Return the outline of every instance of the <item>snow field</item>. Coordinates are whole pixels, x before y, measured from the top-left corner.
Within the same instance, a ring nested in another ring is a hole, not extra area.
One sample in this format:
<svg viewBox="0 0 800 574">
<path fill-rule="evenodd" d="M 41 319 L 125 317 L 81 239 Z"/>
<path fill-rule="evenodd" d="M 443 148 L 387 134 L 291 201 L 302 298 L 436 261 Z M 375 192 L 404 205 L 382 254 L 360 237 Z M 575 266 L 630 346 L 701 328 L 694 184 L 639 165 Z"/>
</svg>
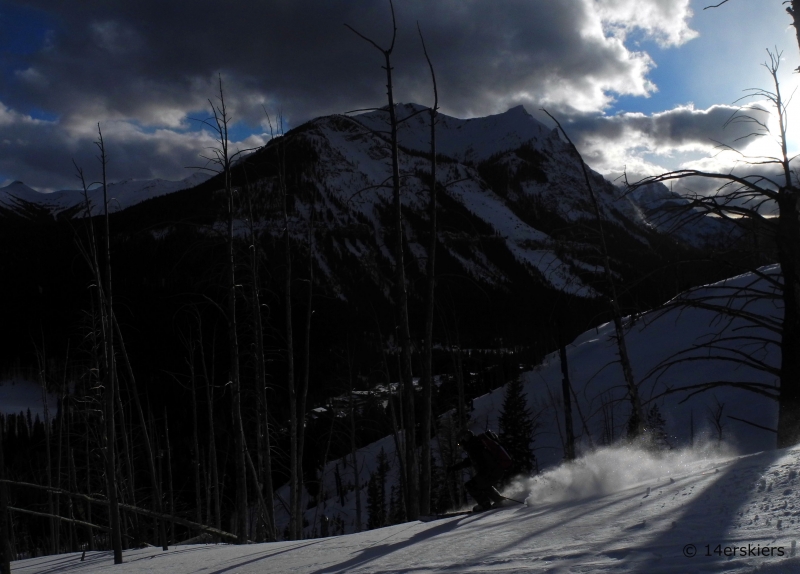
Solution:
<svg viewBox="0 0 800 574">
<path fill-rule="evenodd" d="M 687 573 L 692 572 L 787 573 L 800 571 L 800 556 L 795 544 L 800 536 L 800 495 L 797 470 L 800 459 L 800 447 L 739 457 L 723 457 L 684 452 L 663 459 L 639 450 L 604 449 L 594 456 L 543 475 L 561 494 L 538 497 L 547 491 L 534 484 L 529 507 L 520 506 L 426 523 L 413 522 L 351 535 L 320 539 L 240 546 L 220 545 L 178 546 L 164 552 L 157 548 L 125 551 L 125 564 L 113 566 L 110 552 L 88 553 L 83 563 L 78 553 L 12 562 L 14 574 L 38 574 L 59 572 L 141 574 L 182 573 L 345 573 L 522 572 Z"/>
</svg>

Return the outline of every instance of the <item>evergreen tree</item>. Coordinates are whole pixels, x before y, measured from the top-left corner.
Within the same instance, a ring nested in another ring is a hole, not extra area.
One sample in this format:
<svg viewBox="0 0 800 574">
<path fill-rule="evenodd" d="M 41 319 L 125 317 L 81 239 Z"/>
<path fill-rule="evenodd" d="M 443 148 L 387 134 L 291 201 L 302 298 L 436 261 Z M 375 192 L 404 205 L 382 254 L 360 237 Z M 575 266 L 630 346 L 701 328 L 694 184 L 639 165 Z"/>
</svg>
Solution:
<svg viewBox="0 0 800 574">
<path fill-rule="evenodd" d="M 379 528 L 388 525 L 388 521 L 386 502 L 386 481 L 388 472 L 390 468 L 388 458 L 382 448 L 377 458 L 377 468 L 375 472 L 371 473 L 367 489 L 368 529 Z"/>
<path fill-rule="evenodd" d="M 405 508 L 400 491 L 395 485 L 392 485 L 390 491 L 389 514 L 388 518 L 389 524 L 398 524 L 405 521 Z"/>
<path fill-rule="evenodd" d="M 531 475 L 537 467 L 534 454 L 531 449 L 534 439 L 533 434 L 536 427 L 536 422 L 532 413 L 528 407 L 521 378 L 514 378 L 507 384 L 505 396 L 499 420 L 499 436 L 502 444 L 514 461 L 506 476 L 522 475 Z"/>
<path fill-rule="evenodd" d="M 340 505 L 344 506 L 345 502 L 344 497 L 345 493 L 342 481 L 338 461 L 334 469 L 335 486 L 337 494 L 340 501 Z"/>
<path fill-rule="evenodd" d="M 646 419 L 646 434 L 648 441 L 648 446 L 657 450 L 667 450 L 673 448 L 669 442 L 666 431 L 666 422 L 660 412 L 657 405 L 654 404 L 648 413 Z"/>
<path fill-rule="evenodd" d="M 367 524 L 367 529 L 372 529 L 381 527 L 384 518 L 381 514 L 377 473 L 373 472 L 370 476 L 367 486 L 367 511 L 368 515 Z"/>
<path fill-rule="evenodd" d="M 431 479 L 432 487 L 430 508 L 433 513 L 442 513 L 455 506 L 451 496 L 452 488 L 448 483 L 448 478 L 447 474 L 442 467 L 438 465 L 436 459 L 432 455 L 431 460 Z"/>
</svg>

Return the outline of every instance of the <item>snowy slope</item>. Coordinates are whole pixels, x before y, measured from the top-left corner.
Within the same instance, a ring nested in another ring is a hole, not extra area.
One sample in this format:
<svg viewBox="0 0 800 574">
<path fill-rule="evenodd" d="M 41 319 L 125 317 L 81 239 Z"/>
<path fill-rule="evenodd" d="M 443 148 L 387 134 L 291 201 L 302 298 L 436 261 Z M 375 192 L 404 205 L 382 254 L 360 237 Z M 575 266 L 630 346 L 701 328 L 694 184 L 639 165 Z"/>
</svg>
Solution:
<svg viewBox="0 0 800 574">
<path fill-rule="evenodd" d="M 666 423 L 665 430 L 673 447 L 716 445 L 718 436 L 708 417 L 717 404 L 722 404 L 722 442 L 745 454 L 775 448 L 775 435 L 731 418 L 743 419 L 767 428 L 776 428 L 777 402 L 764 396 L 726 386 L 711 389 L 687 399 L 686 391 L 658 396 L 666 390 L 722 380 L 762 384 L 775 391 L 775 375 L 728 359 L 739 359 L 742 352 L 770 366 L 779 366 L 779 347 L 762 339 L 776 341 L 776 335 L 753 321 L 775 321 L 783 317 L 780 301 L 765 297 L 773 288 L 751 273 L 694 289 L 657 309 L 638 317 L 632 325 L 629 317 L 626 340 L 645 409 L 658 408 Z M 573 399 L 574 430 L 580 451 L 585 452 L 623 437 L 630 410 L 613 336 L 613 325 L 607 324 L 583 333 L 567 349 Z M 552 353 L 534 370 L 523 374 L 528 405 L 537 416 L 538 427 L 533 448 L 541 469 L 552 468 L 563 460 L 563 412 L 561 398 L 561 367 L 558 353 Z M 321 516 L 343 520 L 345 532 L 354 532 L 356 520 L 355 479 L 351 457 L 329 462 L 323 470 L 321 496 L 304 512 L 309 536 L 318 531 Z M 389 436 L 359 450 L 356 456 L 361 489 L 362 525 L 367 522 L 365 485 L 377 467 L 377 454 L 383 449 L 391 465 L 388 484 L 398 484 L 398 465 L 393 437 Z M 496 430 L 504 396 L 503 387 L 474 400 L 470 427 L 477 432 L 490 428 Z M 726 305 L 752 313 L 753 320 L 723 318 L 710 310 L 684 305 L 693 301 L 707 305 Z M 281 530 L 289 521 L 281 503 L 276 504 L 276 521 Z M 343 505 L 337 496 L 335 477 L 337 471 L 347 491 Z M 684 357 L 689 359 L 664 369 L 657 368 L 669 357 Z M 767 277 L 778 277 L 779 268 L 772 266 L 760 270 Z M 441 461 L 440 441 L 433 439 L 433 454 Z M 288 500 L 288 486 L 278 489 L 278 500 Z M 714 346 L 717 359 L 709 359 L 706 343 Z M 302 508 L 309 507 L 306 493 Z"/>
<path fill-rule="evenodd" d="M 178 181 L 158 179 L 150 180 L 127 180 L 108 184 L 109 210 L 112 212 L 121 210 L 146 200 L 193 187 L 207 180 L 211 176 L 198 172 Z M 16 180 L 7 186 L 0 189 L 0 205 L 13 209 L 20 201 L 40 205 L 48 208 L 54 216 L 68 210 L 76 210 L 81 216 L 85 213 L 83 192 L 79 190 L 64 190 L 48 193 L 41 193 Z M 92 214 L 96 215 L 102 212 L 103 198 L 103 188 L 95 186 L 89 191 L 89 198 L 92 205 Z"/>
<path fill-rule="evenodd" d="M 125 551 L 125 564 L 113 567 L 110 552 L 90 552 L 83 563 L 77 553 L 12 562 L 14 574 L 69 572 L 85 574 L 113 571 L 122 574 L 169 573 L 332 573 L 532 572 L 685 573 L 689 572 L 788 573 L 800 571 L 800 556 L 795 545 L 800 537 L 800 494 L 797 471 L 800 460 L 800 448 L 741 457 L 701 456 L 679 452 L 662 459 L 637 451 L 607 450 L 541 476 L 533 485 L 529 508 L 521 506 L 427 523 L 412 522 L 353 535 L 244 546 L 214 545 L 177 546 L 164 553 L 158 548 Z M 597 484 L 606 487 L 598 493 Z"/>
<path fill-rule="evenodd" d="M 689 444 L 693 427 L 696 441 L 708 439 L 713 433 L 708 419 L 717 402 L 724 404 L 723 437 L 745 453 L 775 448 L 775 435 L 728 417 L 732 416 L 773 429 L 777 427 L 777 402 L 765 396 L 727 386 L 711 389 L 687 399 L 688 392 L 663 393 L 668 390 L 718 381 L 764 384 L 766 391 L 777 392 L 777 380 L 774 374 L 756 367 L 755 360 L 775 369 L 780 363 L 779 336 L 758 322 L 763 321 L 778 327 L 783 315 L 781 300 L 763 295 L 774 292 L 774 288 L 752 274 L 748 273 L 713 285 L 696 288 L 656 310 L 626 321 L 629 327 L 626 338 L 634 373 L 646 410 L 656 405 L 666 421 L 666 431 L 674 445 Z M 605 427 L 613 424 L 613 437 L 605 436 L 606 441 L 623 436 L 630 411 L 615 342 L 613 324 L 605 324 L 578 337 L 568 348 L 570 378 L 580 412 L 573 406 L 575 432 L 584 448 L 603 443 Z M 561 367 L 558 353 L 552 353 L 536 369 L 524 375 L 528 401 L 539 414 L 540 429 L 535 444 L 537 458 L 545 467 L 562 460 Z M 495 428 L 503 400 L 502 389 L 475 400 L 474 426 Z M 690 306 L 693 301 L 706 305 L 727 305 L 752 313 L 754 320 L 721 316 L 714 311 Z M 771 266 L 759 270 L 770 277 L 779 277 L 779 266 Z M 671 358 L 686 360 L 667 367 L 665 361 Z M 739 362 L 742 358 L 753 359 L 748 365 Z"/>
</svg>

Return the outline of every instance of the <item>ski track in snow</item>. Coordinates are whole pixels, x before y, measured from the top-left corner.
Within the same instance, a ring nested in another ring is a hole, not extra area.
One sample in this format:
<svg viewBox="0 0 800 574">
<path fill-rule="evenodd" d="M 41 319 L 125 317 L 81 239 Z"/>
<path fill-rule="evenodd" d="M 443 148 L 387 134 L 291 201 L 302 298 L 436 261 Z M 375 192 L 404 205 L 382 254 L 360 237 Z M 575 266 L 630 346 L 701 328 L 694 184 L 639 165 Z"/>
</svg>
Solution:
<svg viewBox="0 0 800 574">
<path fill-rule="evenodd" d="M 659 457 L 639 451 L 629 451 L 627 456 L 641 461 L 644 467 L 656 472 L 618 471 L 623 482 L 604 493 L 565 491 L 569 495 L 560 500 L 531 500 L 531 507 L 520 506 L 426 523 L 416 521 L 347 536 L 241 546 L 225 545 L 197 545 L 173 547 L 166 553 L 157 548 L 125 551 L 125 564 L 113 567 L 114 573 L 196 573 L 330 573 L 536 572 L 681 573 L 695 572 L 766 573 L 800 572 L 800 554 L 792 556 L 792 546 L 800 536 L 800 494 L 797 469 L 800 462 L 800 447 L 739 457 L 703 456 L 668 454 L 659 472 Z M 76 553 L 17 561 L 11 564 L 14 574 L 72 572 L 86 574 L 112 571 L 112 555 L 108 552 L 89 552 L 84 563 Z M 587 465 L 613 466 L 616 453 L 610 452 L 603 458 L 557 469 L 540 477 L 547 481 L 553 473 L 587 477 Z M 772 556 L 748 556 L 749 549 L 772 548 Z M 725 548 L 735 548 L 736 556 L 724 556 Z"/>
</svg>

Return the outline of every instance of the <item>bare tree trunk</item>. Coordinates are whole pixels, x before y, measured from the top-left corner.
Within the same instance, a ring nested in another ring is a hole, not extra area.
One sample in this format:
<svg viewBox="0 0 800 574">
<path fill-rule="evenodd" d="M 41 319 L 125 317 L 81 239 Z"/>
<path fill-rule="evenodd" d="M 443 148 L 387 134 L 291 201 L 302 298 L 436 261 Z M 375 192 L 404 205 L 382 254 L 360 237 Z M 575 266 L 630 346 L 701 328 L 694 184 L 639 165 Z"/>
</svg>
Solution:
<svg viewBox="0 0 800 574">
<path fill-rule="evenodd" d="M 175 535 L 175 512 L 174 501 L 173 482 L 171 456 L 171 451 L 169 435 L 168 416 L 166 406 L 164 409 L 164 426 L 167 457 L 167 476 L 168 498 L 170 510 L 170 514 L 172 518 L 170 524 L 170 540 L 174 545 L 176 540 Z"/>
<path fill-rule="evenodd" d="M 434 69 L 425 47 L 424 39 L 418 24 L 418 29 L 423 48 L 431 73 L 434 95 L 434 105 L 429 109 L 430 121 L 430 182 L 428 214 L 430 239 L 426 267 L 427 282 L 426 299 L 426 307 L 421 385 L 423 394 L 421 424 L 422 441 L 421 451 L 420 504 L 420 513 L 424 515 L 430 514 L 431 494 L 431 446 L 430 442 L 432 431 L 432 390 L 433 386 L 432 359 L 432 345 L 435 297 L 435 256 L 437 241 L 437 199 L 436 130 L 435 126 L 438 110 L 438 93 Z"/>
<path fill-rule="evenodd" d="M 260 312 L 260 308 L 257 322 L 260 335 L 259 340 L 259 347 L 262 361 L 261 380 L 261 397 L 263 408 L 263 433 L 262 437 L 263 445 L 263 467 L 264 471 L 263 478 L 264 492 L 267 498 L 267 521 L 268 541 L 275 541 L 274 498 L 274 488 L 272 476 L 271 440 L 269 424 L 269 413 L 263 350 L 263 332 L 261 327 Z"/>
<path fill-rule="evenodd" d="M 632 411 L 628 427 L 630 439 L 644 435 L 644 417 L 638 387 L 635 381 L 626 343 L 625 336 L 615 283 L 613 278 L 600 209 L 590 181 L 586 165 L 577 149 L 561 125 L 555 118 L 544 109 L 543 111 L 554 121 L 577 158 L 583 172 L 585 184 L 591 199 L 599 231 L 604 268 L 604 274 L 610 294 L 610 301 L 619 355 L 624 379 L 626 383 Z"/>
<path fill-rule="evenodd" d="M 566 434 L 565 451 L 564 455 L 566 460 L 571 461 L 575 459 L 575 440 L 573 426 L 571 402 L 571 388 L 567 358 L 566 345 L 560 340 L 560 359 L 562 375 L 562 393 L 563 397 Z"/>
<path fill-rule="evenodd" d="M 281 203 L 284 227 L 284 289 L 285 325 L 287 368 L 287 387 L 289 398 L 289 422 L 290 444 L 289 480 L 290 486 L 289 515 L 289 539 L 296 539 L 301 526 L 298 527 L 296 510 L 298 506 L 299 489 L 298 478 L 298 410 L 297 391 L 295 381 L 292 304 L 292 270 L 291 241 L 288 211 L 288 193 L 285 170 L 285 142 L 279 142 L 276 147 L 278 155 L 278 176 L 281 198 Z M 280 118 L 280 130 L 282 133 L 282 118 Z"/>
<path fill-rule="evenodd" d="M 163 507 L 161 490 L 156 469 L 154 449 L 153 449 L 147 423 L 144 414 L 137 388 L 135 379 L 119 325 L 114 316 L 113 322 L 130 385 L 129 393 L 133 399 L 142 432 L 142 441 L 145 448 L 151 479 L 152 502 L 154 513 L 163 514 Z M 168 550 L 168 544 L 166 536 L 166 530 L 163 522 L 159 522 L 158 529 L 160 542 L 163 550 Z"/>
<path fill-rule="evenodd" d="M 218 470 L 214 421 L 214 403 L 213 380 L 209 376 L 206 363 L 202 339 L 202 325 L 198 314 L 198 328 L 199 346 L 201 354 L 201 362 L 204 378 L 206 382 L 206 392 L 208 421 L 209 441 L 209 455 L 210 481 L 213 488 L 214 520 L 214 525 L 217 530 L 221 530 L 221 513 L 220 484 Z M 214 374 L 214 345 L 212 342 L 212 364 L 211 373 Z"/>
<path fill-rule="evenodd" d="M 78 488 L 75 473 L 75 468 L 71 443 L 71 437 L 73 426 L 73 419 L 72 415 L 73 411 L 71 404 L 66 411 L 68 417 L 67 422 L 67 429 L 65 441 L 65 448 L 67 459 L 67 482 L 69 490 L 77 492 Z M 77 552 L 75 524 L 71 524 L 69 528 L 69 544 L 70 552 Z M 67 497 L 67 510 L 70 518 L 75 518 L 75 514 L 72 499 Z"/>
<path fill-rule="evenodd" d="M 128 438 L 127 427 L 120 389 L 120 384 L 116 385 L 116 401 L 118 410 L 120 414 L 120 427 L 122 430 L 122 439 L 123 443 L 127 488 L 121 490 L 123 493 L 127 492 L 131 505 L 137 506 L 135 491 L 135 477 L 132 460 L 131 449 Z M 139 530 L 138 515 L 134 514 L 131 517 L 133 521 L 135 533 L 134 538 L 137 547 L 140 543 L 139 536 Z M 116 380 L 120 381 L 118 375 Z"/>
<path fill-rule="evenodd" d="M 241 150 L 233 155 L 229 153 L 229 130 L 230 117 L 227 110 L 224 98 L 223 82 L 220 75 L 219 84 L 218 106 L 209 100 L 213 116 L 213 123 L 209 120 L 204 123 L 216 131 L 219 148 L 214 149 L 215 157 L 210 159 L 218 168 L 224 179 L 224 187 L 227 200 L 227 240 L 226 263 L 227 287 L 227 309 L 228 341 L 230 360 L 230 381 L 232 388 L 233 423 L 235 459 L 237 532 L 240 544 L 245 544 L 247 540 L 247 472 L 245 456 L 246 443 L 242 418 L 240 369 L 236 312 L 235 258 L 233 224 L 234 218 L 234 193 L 231 170 L 234 159 L 245 150 Z"/>
<path fill-rule="evenodd" d="M 800 443 L 800 202 L 800 189 L 790 188 L 783 192 L 778 225 L 779 230 L 778 251 L 783 277 L 783 290 L 784 316 L 781 345 L 779 419 L 778 425 L 777 448 L 784 448 Z"/>
<path fill-rule="evenodd" d="M 91 455 L 89 447 L 89 419 L 87 413 L 86 422 L 87 427 L 85 432 L 86 466 L 86 491 L 87 495 L 91 495 Z M 87 528 L 86 533 L 88 540 L 87 548 L 91 551 L 95 550 L 94 536 L 90 528 Z M 86 509 L 87 522 L 92 523 L 92 511 L 91 504 L 87 502 Z"/>
<path fill-rule="evenodd" d="M 256 483 L 259 495 L 265 510 L 265 527 L 268 541 L 275 541 L 274 500 L 272 473 L 271 442 L 269 424 L 269 413 L 266 376 L 266 358 L 264 352 L 263 327 L 261 313 L 260 289 L 259 254 L 258 241 L 254 224 L 254 215 L 251 198 L 248 194 L 249 218 L 250 222 L 252 293 L 252 312 L 254 335 L 256 346 L 255 356 L 256 360 L 256 397 L 259 402 L 257 426 L 257 446 L 258 472 L 256 476 Z M 263 499 L 266 492 L 267 502 Z"/>
<path fill-rule="evenodd" d="M 395 411 L 394 402 L 395 396 L 392 390 L 392 385 L 391 376 L 386 355 L 386 351 L 379 324 L 376 317 L 376 327 L 377 327 L 387 388 L 390 394 L 388 403 L 395 447 L 399 468 L 399 476 L 402 496 L 404 501 L 407 495 L 406 490 L 405 454 L 403 446 L 403 441 L 400 437 L 398 426 L 398 418 Z"/>
<path fill-rule="evenodd" d="M 177 516 L 174 517 L 166 514 L 159 514 L 147 509 L 135 507 L 125 504 L 119 505 L 125 510 L 138 513 L 143 516 L 155 518 L 162 521 L 175 520 L 176 523 L 191 529 L 209 533 L 227 540 L 234 541 L 237 539 L 237 535 L 200 524 L 194 522 Z M 97 504 L 103 506 L 108 506 L 109 502 L 104 499 L 100 499 L 87 495 L 60 490 L 60 494 L 84 500 L 92 504 Z M 21 487 L 43 490 L 49 490 L 46 486 L 18 481 L 2 480 L 0 484 L 10 484 Z M 93 528 L 97 525 L 91 525 Z"/>
<path fill-rule="evenodd" d="M 123 562 L 120 516 L 117 493 L 116 474 L 116 432 L 115 417 L 116 369 L 112 326 L 113 314 L 110 245 L 110 233 L 106 171 L 107 161 L 102 134 L 98 123 L 99 138 L 96 143 L 99 149 L 102 169 L 102 181 L 104 205 L 105 239 L 105 329 L 105 379 L 104 383 L 105 401 L 105 415 L 106 431 L 104 437 L 104 450 L 106 467 L 107 494 L 109 502 L 109 511 L 112 543 L 115 565 Z"/>
<path fill-rule="evenodd" d="M 800 0 L 791 0 L 790 3 L 791 5 L 785 8 L 787 12 L 792 18 L 792 24 L 795 28 L 798 46 L 800 49 Z M 785 4 L 789 2 L 783 2 Z"/>
<path fill-rule="evenodd" d="M 388 49 L 384 49 L 351 27 L 345 25 L 360 37 L 370 43 L 384 55 L 387 81 L 387 93 L 390 128 L 390 142 L 392 162 L 392 179 L 395 262 L 395 301 L 398 325 L 398 333 L 401 351 L 401 376 L 405 406 L 405 417 L 404 424 L 405 432 L 407 497 L 406 502 L 407 519 L 414 520 L 419 516 L 419 469 L 416 445 L 415 415 L 412 364 L 412 344 L 410 332 L 403 252 L 403 240 L 401 192 L 397 135 L 398 123 L 393 94 L 391 57 L 396 37 L 397 28 L 393 5 L 390 0 L 393 29 L 392 41 Z"/>
<path fill-rule="evenodd" d="M 352 365 L 349 365 L 350 374 L 349 378 L 350 382 L 349 388 L 350 400 L 350 442 L 354 481 L 355 513 L 355 526 L 356 532 L 362 531 L 362 513 L 361 502 L 360 481 L 357 456 L 356 439 L 355 408 L 353 393 Z M 348 357 L 348 364 L 352 359 Z"/>
<path fill-rule="evenodd" d="M 8 518 L 8 502 L 7 487 L 5 482 L 0 482 L 0 574 L 11 574 L 10 562 L 11 558 L 10 531 L 10 526 Z M 5 418 L 0 414 L 0 481 L 5 480 L 5 472 L 4 449 L 3 450 Z"/>
<path fill-rule="evenodd" d="M 50 434 L 51 426 L 50 422 L 49 409 L 47 402 L 47 386 L 46 357 L 44 347 L 36 353 L 39 364 L 39 377 L 40 381 L 44 420 L 45 442 L 46 481 L 48 487 L 52 487 L 51 439 Z M 58 554 L 58 548 L 56 543 L 57 537 L 57 528 L 54 511 L 53 493 L 48 491 L 47 495 L 49 520 L 48 521 L 50 537 L 49 541 L 50 545 L 50 554 Z"/>
<path fill-rule="evenodd" d="M 69 480 L 68 482 L 70 491 L 77 492 L 78 488 L 75 463 L 73 449 L 71 448 L 69 438 L 71 433 L 67 432 L 67 439 L 68 469 Z M 78 538 L 74 523 L 70 529 L 70 552 L 78 552 L 78 546 L 77 542 Z M 75 516 L 75 507 L 71 497 L 68 497 L 67 500 L 69 516 L 73 519 Z"/>
<path fill-rule="evenodd" d="M 83 170 L 73 162 L 82 185 L 87 224 L 89 236 L 89 250 L 81 249 L 94 276 L 98 307 L 100 317 L 99 321 L 103 344 L 103 350 L 105 355 L 105 336 L 109 327 L 104 314 L 104 304 L 103 285 L 98 258 L 98 248 L 92 220 L 92 206 L 89 199 L 88 188 Z M 92 344 L 92 353 L 93 367 L 99 378 L 101 370 L 101 363 L 105 368 L 105 357 L 101 361 L 97 351 L 98 346 L 97 337 L 97 314 L 94 308 L 94 298 L 91 302 L 92 308 L 92 328 L 90 333 Z M 85 418 L 86 480 L 87 495 L 91 493 L 91 459 L 89 441 L 89 430 L 91 425 L 90 414 L 91 410 L 87 409 Z M 95 549 L 94 536 L 91 528 L 87 528 L 86 532 L 88 539 L 88 548 L 91 552 Z M 87 521 L 91 524 L 92 516 L 91 504 L 87 504 Z"/>
<path fill-rule="evenodd" d="M 792 173 L 787 147 L 785 104 L 782 97 L 777 76 L 779 56 L 772 56 L 771 73 L 775 87 L 774 102 L 778 116 L 781 150 L 781 165 L 783 169 L 784 185 L 778 192 L 779 214 L 777 236 L 778 258 L 783 276 L 782 293 L 784 312 L 781 340 L 780 391 L 777 448 L 786 448 L 800 443 L 800 188 L 792 184 Z M 800 1 L 792 0 L 792 8 L 800 46 L 800 30 L 797 26 L 800 15 Z"/>
<path fill-rule="evenodd" d="M 299 527 L 297 533 L 297 539 L 302 538 L 303 527 L 302 522 L 302 495 L 304 488 L 303 453 L 304 449 L 306 401 L 309 383 L 310 371 L 310 349 L 313 290 L 314 275 L 313 271 L 314 253 L 314 232 L 316 192 L 312 197 L 308 236 L 308 290 L 305 323 L 304 362 L 304 373 L 298 396 L 298 422 L 297 453 L 298 495 L 296 499 L 294 512 L 298 517 Z"/>
<path fill-rule="evenodd" d="M 212 508 L 213 508 L 211 493 L 211 471 L 208 464 L 204 464 L 203 471 L 203 475 L 205 479 L 205 489 L 206 511 L 206 519 L 204 523 L 208 525 L 214 524 L 215 522 Z M 208 457 L 210 460 L 210 455 Z"/>
<path fill-rule="evenodd" d="M 202 487 L 200 477 L 200 454 L 198 432 L 198 422 L 196 389 L 195 362 L 194 347 L 195 341 L 190 328 L 190 332 L 186 344 L 189 355 L 187 362 L 189 367 L 191 391 L 192 427 L 192 461 L 194 473 L 195 499 L 195 513 L 197 522 L 202 524 L 202 510 L 201 495 Z"/>
<path fill-rule="evenodd" d="M 407 520 L 415 520 L 419 515 L 419 467 L 416 447 L 415 392 L 413 388 L 412 357 L 412 345 L 410 332 L 403 252 L 402 208 L 400 194 L 399 161 L 397 143 L 397 122 L 392 92 L 390 59 L 387 54 L 386 61 L 392 148 L 392 168 L 395 238 L 395 289 L 397 298 L 402 371 L 401 375 L 404 389 L 405 409 L 405 424 L 408 497 L 406 501 L 407 507 Z"/>
<path fill-rule="evenodd" d="M 63 450 L 64 428 L 64 419 L 66 415 L 66 395 L 65 391 L 68 356 L 68 349 L 64 367 L 64 379 L 62 383 L 60 395 L 60 410 L 58 418 L 57 458 L 56 469 L 56 487 L 60 489 L 61 485 Z M 56 531 L 55 547 L 59 553 L 61 546 L 60 541 L 60 523 Z M 60 497 L 56 493 L 55 500 L 55 512 L 56 516 L 60 516 Z"/>
<path fill-rule="evenodd" d="M 260 512 L 262 516 L 262 520 L 267 524 L 268 529 L 267 536 L 270 540 L 275 540 L 274 531 L 269 529 L 269 521 L 266 503 L 261 492 L 258 488 L 256 491 Z M 249 451 L 246 451 L 246 455 L 248 466 L 251 472 L 252 479 L 258 483 L 258 475 L 255 467 L 252 461 Z"/>
</svg>

